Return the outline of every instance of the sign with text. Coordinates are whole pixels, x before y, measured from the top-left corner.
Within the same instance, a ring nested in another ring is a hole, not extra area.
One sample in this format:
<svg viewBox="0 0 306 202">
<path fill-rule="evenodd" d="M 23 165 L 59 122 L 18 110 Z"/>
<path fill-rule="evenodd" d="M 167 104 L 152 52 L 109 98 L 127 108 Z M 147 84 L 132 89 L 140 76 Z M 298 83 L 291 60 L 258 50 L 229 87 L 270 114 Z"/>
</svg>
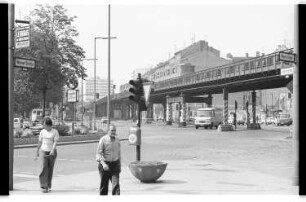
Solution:
<svg viewBox="0 0 306 202">
<path fill-rule="evenodd" d="M 289 53 L 281 52 L 280 51 L 279 56 L 280 61 L 289 62 L 295 63 L 295 54 Z"/>
<path fill-rule="evenodd" d="M 15 67 L 29 68 L 33 68 L 31 69 L 35 68 L 35 60 L 28 59 L 24 58 L 16 58 L 18 57 L 14 58 L 14 63 Z"/>
<path fill-rule="evenodd" d="M 70 102 L 77 102 L 77 90 L 68 90 L 67 93 L 67 101 Z"/>
<path fill-rule="evenodd" d="M 18 27 L 16 28 L 15 39 L 15 47 L 16 49 L 21 48 L 26 48 L 30 46 L 30 27 L 28 26 L 24 26 L 22 27 Z"/>
<path fill-rule="evenodd" d="M 181 97 L 169 97 L 168 100 L 169 103 L 181 103 L 183 100 L 183 98 Z"/>
<path fill-rule="evenodd" d="M 294 70 L 293 71 L 293 67 L 289 67 L 291 68 L 285 68 L 281 69 L 281 75 L 292 75 Z"/>
</svg>

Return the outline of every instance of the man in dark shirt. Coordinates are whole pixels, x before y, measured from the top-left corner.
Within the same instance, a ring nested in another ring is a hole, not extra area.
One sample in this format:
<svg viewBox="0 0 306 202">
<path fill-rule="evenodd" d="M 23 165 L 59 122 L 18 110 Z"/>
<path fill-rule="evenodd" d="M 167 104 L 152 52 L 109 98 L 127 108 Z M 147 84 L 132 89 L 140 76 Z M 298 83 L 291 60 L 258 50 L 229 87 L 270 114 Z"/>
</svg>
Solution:
<svg viewBox="0 0 306 202">
<path fill-rule="evenodd" d="M 99 164 L 98 168 L 99 170 L 101 180 L 100 183 L 100 195 L 108 195 L 108 190 L 109 180 L 112 184 L 112 195 L 120 195 L 119 176 L 121 169 L 121 160 L 120 141 L 116 134 L 116 125 L 110 124 L 108 134 L 104 136 L 100 139 L 96 153 L 96 159 Z"/>
</svg>

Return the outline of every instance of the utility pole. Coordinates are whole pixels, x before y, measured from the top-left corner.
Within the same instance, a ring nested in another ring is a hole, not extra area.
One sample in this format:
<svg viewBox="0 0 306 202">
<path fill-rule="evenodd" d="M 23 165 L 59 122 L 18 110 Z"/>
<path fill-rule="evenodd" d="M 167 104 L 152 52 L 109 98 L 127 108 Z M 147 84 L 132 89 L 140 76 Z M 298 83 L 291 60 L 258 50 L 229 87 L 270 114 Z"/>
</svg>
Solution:
<svg viewBox="0 0 306 202">
<path fill-rule="evenodd" d="M 110 120 L 110 80 L 111 76 L 110 71 L 110 42 L 111 38 L 110 29 L 111 28 L 110 25 L 110 3 L 108 6 L 108 89 L 107 106 L 107 131 L 109 130 Z"/>
<path fill-rule="evenodd" d="M 14 34 L 15 28 L 14 24 L 15 18 L 15 8 L 14 4 L 10 3 L 12 4 L 8 4 L 8 19 L 9 21 L 8 25 L 9 29 L 8 33 L 9 37 L 9 45 L 8 43 L 9 51 L 8 49 L 9 62 L 8 69 L 9 67 L 8 73 L 9 71 L 9 190 L 13 190 L 13 160 L 14 152 L 13 145 L 14 147 L 13 136 L 13 125 L 14 119 L 13 121 L 14 111 L 14 98 L 13 94 L 14 86 L 14 68 L 13 64 L 14 48 Z"/>
<path fill-rule="evenodd" d="M 93 130 L 97 129 L 96 128 L 96 118 L 95 111 L 96 105 L 95 107 L 96 103 L 96 36 L 94 39 L 94 97 L 93 112 L 93 119 L 94 125 Z"/>
<path fill-rule="evenodd" d="M 111 39 L 115 39 L 118 37 L 111 37 L 110 27 L 111 29 L 110 22 L 110 5 L 108 5 L 108 37 L 95 37 L 95 39 L 108 39 L 108 88 L 107 105 L 107 130 L 109 129 L 110 119 L 110 84 L 111 86 L 110 81 L 111 76 L 110 71 L 110 41 Z"/>
</svg>

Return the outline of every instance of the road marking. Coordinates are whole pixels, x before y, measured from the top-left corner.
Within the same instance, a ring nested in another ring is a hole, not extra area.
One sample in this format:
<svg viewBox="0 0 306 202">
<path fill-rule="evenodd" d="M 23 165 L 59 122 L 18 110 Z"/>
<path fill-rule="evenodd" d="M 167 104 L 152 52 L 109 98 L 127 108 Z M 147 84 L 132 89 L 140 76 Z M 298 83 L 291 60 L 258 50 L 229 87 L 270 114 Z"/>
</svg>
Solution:
<svg viewBox="0 0 306 202">
<path fill-rule="evenodd" d="M 64 161 L 77 162 L 90 162 L 97 161 L 95 159 L 89 160 L 75 159 L 57 159 L 60 161 Z"/>
<path fill-rule="evenodd" d="M 36 179 L 40 177 L 37 175 L 32 174 L 34 173 L 26 172 L 20 172 L 18 173 L 14 173 L 13 176 L 16 177 L 20 177 L 27 178 Z M 66 175 L 62 175 L 58 174 L 60 175 L 54 175 L 54 177 L 62 177 Z"/>
<path fill-rule="evenodd" d="M 12 175 L 15 177 L 20 177 L 27 178 L 36 179 L 39 177 L 37 175 L 29 174 L 15 173 Z"/>
<path fill-rule="evenodd" d="M 56 159 L 62 161 L 78 162 L 90 162 L 97 161 L 95 159 L 89 160 L 74 159 L 68 159 L 63 158 L 59 159 Z M 25 158 L 30 158 L 34 159 L 34 157 L 24 156 L 26 155 L 20 155 L 16 157 Z"/>
</svg>

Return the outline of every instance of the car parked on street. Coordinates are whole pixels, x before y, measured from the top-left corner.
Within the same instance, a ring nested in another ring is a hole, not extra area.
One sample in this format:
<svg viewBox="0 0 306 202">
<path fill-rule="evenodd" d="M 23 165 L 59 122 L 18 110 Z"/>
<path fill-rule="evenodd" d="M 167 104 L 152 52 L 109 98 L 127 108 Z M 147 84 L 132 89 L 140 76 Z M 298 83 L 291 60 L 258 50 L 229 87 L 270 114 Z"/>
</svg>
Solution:
<svg viewBox="0 0 306 202">
<path fill-rule="evenodd" d="M 31 126 L 30 128 L 33 132 L 33 134 L 34 136 L 39 135 L 40 131 L 44 128 L 42 124 L 41 123 L 37 123 L 35 126 Z"/>
<path fill-rule="evenodd" d="M 275 124 L 276 122 L 276 118 L 274 117 L 269 117 L 266 119 L 266 123 L 269 124 Z"/>
<path fill-rule="evenodd" d="M 288 126 L 292 124 L 292 117 L 291 119 L 290 114 L 281 113 L 277 115 L 275 120 L 275 124 L 279 126 L 282 125 L 286 125 Z"/>
<path fill-rule="evenodd" d="M 15 118 L 14 119 L 14 129 L 21 128 L 23 128 L 23 122 L 22 118 L 17 118 L 19 117 Z"/>
<path fill-rule="evenodd" d="M 30 120 L 28 119 L 24 119 L 23 122 L 23 128 L 29 128 L 31 125 L 32 124 Z"/>
<path fill-rule="evenodd" d="M 108 120 L 108 118 L 106 117 L 102 117 L 101 120 L 103 124 L 107 124 Z"/>
<path fill-rule="evenodd" d="M 245 124 L 245 120 L 243 119 L 238 119 L 237 121 L 237 125 L 244 125 Z"/>
</svg>

